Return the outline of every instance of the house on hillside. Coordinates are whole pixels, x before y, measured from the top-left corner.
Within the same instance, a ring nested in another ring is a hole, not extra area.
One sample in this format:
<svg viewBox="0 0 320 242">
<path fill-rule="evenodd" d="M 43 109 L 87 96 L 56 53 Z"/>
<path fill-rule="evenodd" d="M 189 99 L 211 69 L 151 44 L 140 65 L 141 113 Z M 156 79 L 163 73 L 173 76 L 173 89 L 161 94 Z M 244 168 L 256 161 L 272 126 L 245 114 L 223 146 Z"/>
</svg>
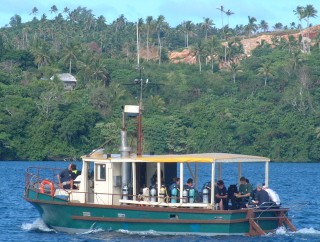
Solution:
<svg viewBox="0 0 320 242">
<path fill-rule="evenodd" d="M 77 81 L 75 77 L 72 75 L 68 73 L 64 73 L 60 74 L 57 74 L 57 76 L 62 82 L 63 80 L 64 86 L 64 90 L 68 91 L 72 91 L 76 86 Z"/>
</svg>

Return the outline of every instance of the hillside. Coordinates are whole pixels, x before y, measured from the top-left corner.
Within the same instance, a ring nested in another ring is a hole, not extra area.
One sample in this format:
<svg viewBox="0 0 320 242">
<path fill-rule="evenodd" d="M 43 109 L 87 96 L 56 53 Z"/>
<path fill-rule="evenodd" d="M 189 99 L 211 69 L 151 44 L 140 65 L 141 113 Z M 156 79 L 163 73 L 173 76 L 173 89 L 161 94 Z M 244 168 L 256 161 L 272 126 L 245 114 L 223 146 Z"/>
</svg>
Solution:
<svg viewBox="0 0 320 242">
<path fill-rule="evenodd" d="M 188 41 L 183 26 L 171 28 L 160 18 L 156 29 L 143 22 L 140 31 L 140 59 L 137 58 L 136 23 L 128 22 L 123 15 L 109 24 L 101 16 L 97 18 L 86 8 L 79 7 L 70 11 L 71 19 L 62 14 L 50 19 L 45 16 L 22 24 L 18 15 L 13 18 L 10 27 L 0 28 L 0 160 L 51 160 L 69 158 L 75 159 L 97 147 L 107 146 L 108 152 L 115 153 L 119 151 L 119 134 L 123 105 L 136 105 L 143 97 L 143 148 L 145 153 L 166 154 L 217 152 L 239 153 L 266 156 L 277 161 L 320 161 L 320 53 L 317 40 L 319 26 L 310 29 L 311 45 L 307 49 L 301 43 L 296 32 L 275 32 L 256 35 L 249 39 L 237 36 L 247 36 L 246 28 L 238 29 L 228 29 L 228 47 L 220 40 L 224 38 L 224 30 L 213 27 L 207 33 L 201 24 L 193 24 Z M 131 117 L 128 121 L 128 137 L 132 146 L 136 147 L 136 119 Z M 77 79 L 75 88 L 66 90 L 65 84 L 58 77 L 63 73 L 69 73 Z M 289 38 L 288 34 L 294 34 L 295 38 Z M 182 49 L 188 43 L 190 49 Z M 260 44 L 264 41 L 272 44 Z"/>
</svg>

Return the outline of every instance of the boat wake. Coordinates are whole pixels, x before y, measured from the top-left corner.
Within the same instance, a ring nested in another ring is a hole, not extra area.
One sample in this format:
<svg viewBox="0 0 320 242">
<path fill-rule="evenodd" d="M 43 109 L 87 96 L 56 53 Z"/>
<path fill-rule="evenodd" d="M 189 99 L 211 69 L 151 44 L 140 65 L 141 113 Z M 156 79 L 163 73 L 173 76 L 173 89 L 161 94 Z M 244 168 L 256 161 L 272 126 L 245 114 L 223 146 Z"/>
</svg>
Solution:
<svg viewBox="0 0 320 242">
<path fill-rule="evenodd" d="M 312 228 L 304 228 L 300 229 L 294 233 L 304 234 L 307 234 L 320 235 L 320 231 L 315 229 L 311 227 Z"/>
<path fill-rule="evenodd" d="M 160 236 L 161 234 L 153 230 L 143 231 L 131 231 L 120 229 L 118 230 L 117 231 L 117 232 L 130 235 L 134 235 L 149 236 Z"/>
<path fill-rule="evenodd" d="M 43 221 L 42 219 L 38 218 L 32 223 L 23 223 L 21 227 L 23 230 L 27 231 L 31 231 L 48 232 L 52 232 L 56 233 L 56 231 L 47 227 Z"/>
<path fill-rule="evenodd" d="M 286 229 L 285 227 L 279 227 L 275 232 L 276 235 L 284 236 L 301 235 L 316 235 L 316 236 L 320 235 L 320 231 L 315 229 L 311 227 L 312 228 L 303 228 L 298 230 L 294 232 L 291 231 Z M 272 236 L 272 234 L 267 234 L 270 235 Z"/>
</svg>

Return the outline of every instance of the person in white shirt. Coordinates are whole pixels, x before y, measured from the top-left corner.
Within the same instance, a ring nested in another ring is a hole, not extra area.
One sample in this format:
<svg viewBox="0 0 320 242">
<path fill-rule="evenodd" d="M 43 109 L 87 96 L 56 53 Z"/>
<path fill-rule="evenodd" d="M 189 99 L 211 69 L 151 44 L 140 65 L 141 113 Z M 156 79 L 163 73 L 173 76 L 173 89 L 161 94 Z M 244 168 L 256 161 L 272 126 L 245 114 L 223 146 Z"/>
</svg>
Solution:
<svg viewBox="0 0 320 242">
<path fill-rule="evenodd" d="M 263 186 L 263 189 L 269 194 L 270 200 L 274 202 L 275 203 L 279 206 L 281 203 L 281 201 L 279 195 L 273 190 L 266 186 Z"/>
</svg>

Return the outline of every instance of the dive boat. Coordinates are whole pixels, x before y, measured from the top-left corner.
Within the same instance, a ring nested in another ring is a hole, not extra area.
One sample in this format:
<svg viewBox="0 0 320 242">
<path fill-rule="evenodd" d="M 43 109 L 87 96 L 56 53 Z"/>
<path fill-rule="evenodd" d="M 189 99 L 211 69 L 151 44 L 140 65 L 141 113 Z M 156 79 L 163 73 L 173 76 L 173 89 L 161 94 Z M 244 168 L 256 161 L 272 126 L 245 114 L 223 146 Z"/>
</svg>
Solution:
<svg viewBox="0 0 320 242">
<path fill-rule="evenodd" d="M 56 178 L 60 170 L 37 167 L 29 167 L 26 172 L 24 199 L 35 206 L 45 224 L 57 231 L 72 233 L 88 232 L 94 229 L 102 229 L 108 231 L 129 231 L 134 233 L 153 231 L 158 234 L 175 235 L 184 235 L 188 234 L 209 236 L 216 235 L 246 235 L 250 236 L 263 235 L 283 226 L 292 230 L 296 230 L 288 216 L 289 209 L 281 206 L 273 206 L 218 210 L 214 198 L 214 185 L 216 180 L 222 176 L 222 166 L 226 163 L 238 163 L 238 179 L 242 176 L 241 168 L 243 163 L 259 163 L 263 166 L 265 175 L 264 182 L 268 187 L 269 165 L 270 159 L 258 156 L 221 153 L 150 155 L 142 155 L 141 150 L 134 153 L 128 145 L 125 124 L 125 118 L 136 113 L 141 122 L 141 113 L 139 106 L 126 105 L 123 112 L 123 127 L 120 133 L 121 140 L 120 155 L 111 154 L 103 149 L 97 149 L 86 155 L 82 156 L 82 167 L 81 174 L 75 180 L 76 189 L 61 189 Z M 197 200 L 191 192 L 186 193 L 183 185 L 186 180 L 185 170 L 188 169 L 197 188 L 199 177 L 199 169 L 202 165 L 206 165 L 206 171 L 210 167 L 211 180 L 208 187 L 200 191 Z M 165 185 L 171 185 L 173 177 L 179 177 L 181 182 L 174 190 L 168 193 L 165 192 Z M 137 130 L 141 130 L 141 123 Z M 182 191 L 177 193 L 176 189 Z"/>
</svg>

